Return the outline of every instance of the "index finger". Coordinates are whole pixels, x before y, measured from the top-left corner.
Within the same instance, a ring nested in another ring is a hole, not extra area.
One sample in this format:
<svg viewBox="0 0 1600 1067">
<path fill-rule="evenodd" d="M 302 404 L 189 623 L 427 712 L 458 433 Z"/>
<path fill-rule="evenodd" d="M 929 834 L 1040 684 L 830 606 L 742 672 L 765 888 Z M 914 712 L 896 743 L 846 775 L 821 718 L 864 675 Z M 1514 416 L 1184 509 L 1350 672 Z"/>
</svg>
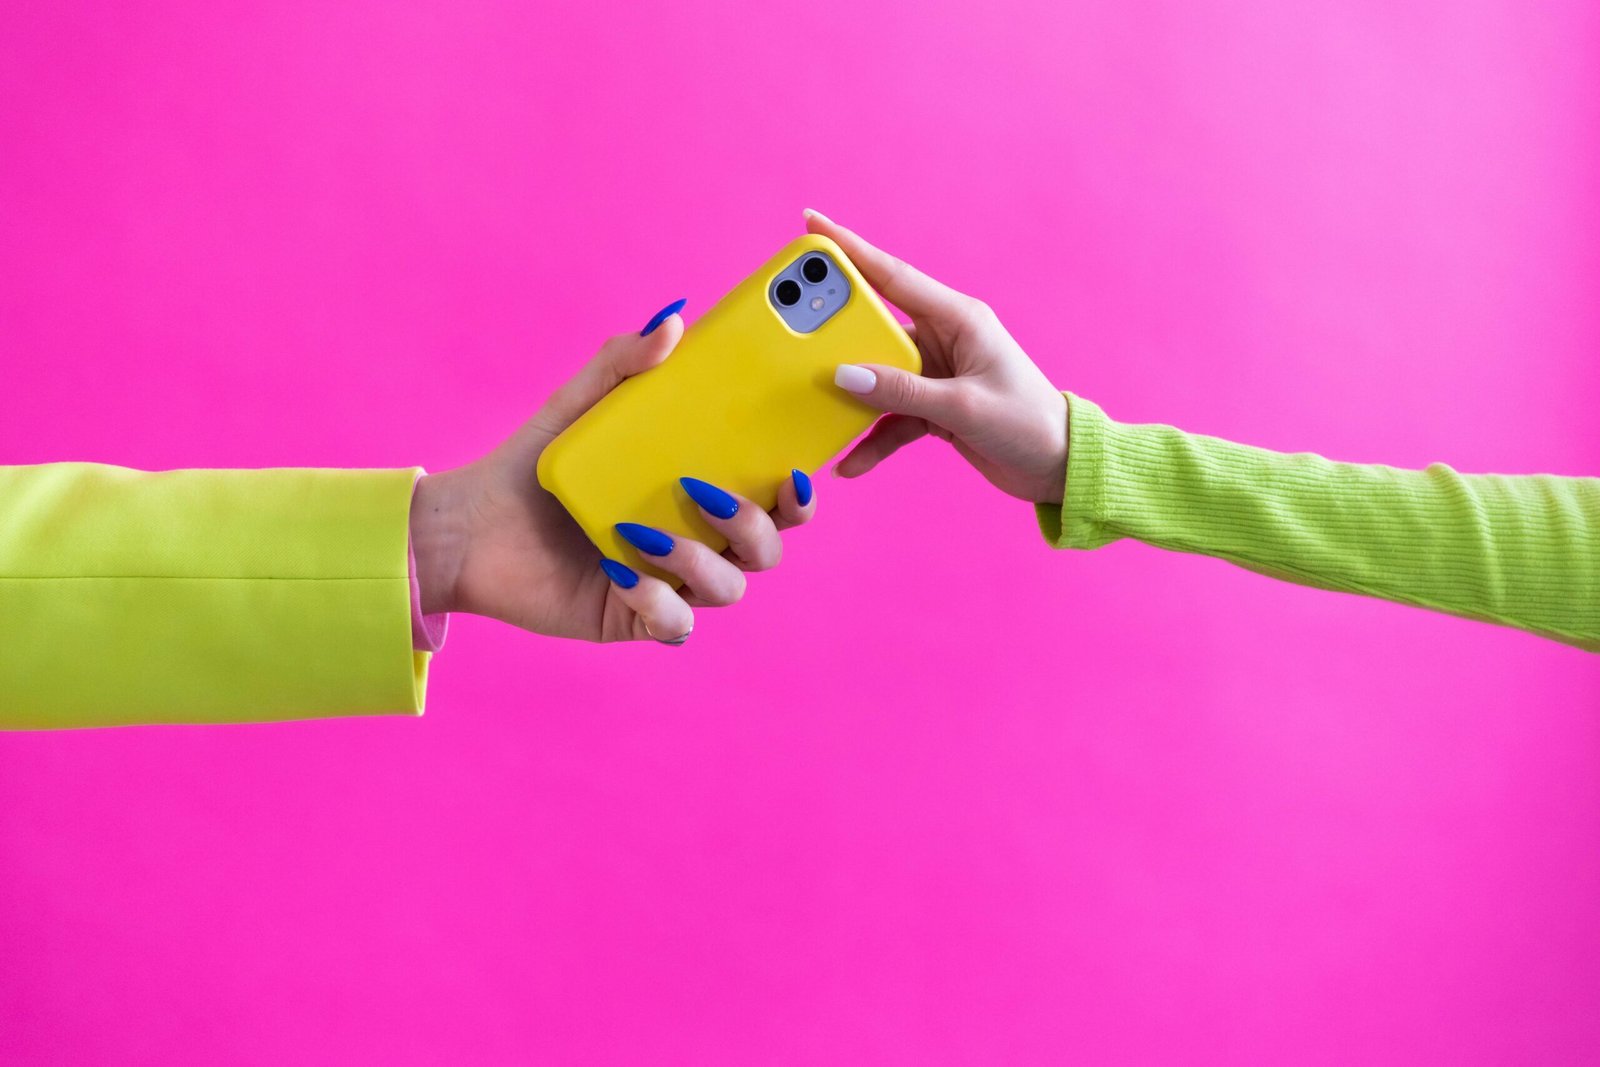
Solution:
<svg viewBox="0 0 1600 1067">
<path fill-rule="evenodd" d="M 914 267 L 874 246 L 855 233 L 808 207 L 804 212 L 808 232 L 828 237 L 838 244 L 870 284 L 887 299 L 913 317 L 935 316 L 957 310 L 963 295 L 923 273 Z"/>
</svg>

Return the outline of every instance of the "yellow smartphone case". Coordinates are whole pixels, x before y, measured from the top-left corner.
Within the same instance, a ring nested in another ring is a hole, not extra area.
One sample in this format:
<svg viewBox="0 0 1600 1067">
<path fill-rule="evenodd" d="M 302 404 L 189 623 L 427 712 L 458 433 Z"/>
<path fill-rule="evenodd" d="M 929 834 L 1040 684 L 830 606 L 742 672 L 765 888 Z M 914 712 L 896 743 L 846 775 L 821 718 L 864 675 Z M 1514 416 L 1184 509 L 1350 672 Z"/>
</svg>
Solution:
<svg viewBox="0 0 1600 1067">
<path fill-rule="evenodd" d="M 723 550 L 728 543 L 704 520 L 677 480 L 692 476 L 743 496 L 768 511 L 776 505 L 778 488 L 794 468 L 812 474 L 870 426 L 879 413 L 834 386 L 833 375 L 839 363 L 876 363 L 921 372 L 920 355 L 906 333 L 837 245 L 823 236 L 807 235 L 791 242 L 690 326 L 669 358 L 661 365 L 625 381 L 551 443 L 538 460 L 539 484 L 558 498 L 604 555 L 678 585 L 681 581 L 655 567 L 614 531 L 617 522 L 637 522 Z M 795 333 L 768 302 L 768 290 L 777 274 L 800 257 L 815 250 L 827 253 L 847 276 L 851 290 L 848 301 L 813 333 Z"/>
</svg>

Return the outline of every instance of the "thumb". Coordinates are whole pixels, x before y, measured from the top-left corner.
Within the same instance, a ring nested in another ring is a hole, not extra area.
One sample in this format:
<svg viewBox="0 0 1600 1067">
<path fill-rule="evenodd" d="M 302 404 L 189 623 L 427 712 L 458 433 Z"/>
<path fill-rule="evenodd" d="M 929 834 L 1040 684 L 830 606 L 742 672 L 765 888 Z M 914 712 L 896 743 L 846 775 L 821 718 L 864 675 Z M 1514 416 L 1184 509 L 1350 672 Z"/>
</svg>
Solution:
<svg viewBox="0 0 1600 1067">
<path fill-rule="evenodd" d="M 679 314 L 685 302 L 680 299 L 662 310 L 642 332 L 618 335 L 608 340 L 588 363 L 551 395 L 529 424 L 550 437 L 557 435 L 623 381 L 664 361 L 684 333 L 684 324 Z"/>
<path fill-rule="evenodd" d="M 955 379 L 926 377 L 897 368 L 877 365 L 842 364 L 836 370 L 834 381 L 838 387 L 880 410 L 920 418 L 958 434 L 965 430 L 967 399 L 961 386 Z"/>
</svg>

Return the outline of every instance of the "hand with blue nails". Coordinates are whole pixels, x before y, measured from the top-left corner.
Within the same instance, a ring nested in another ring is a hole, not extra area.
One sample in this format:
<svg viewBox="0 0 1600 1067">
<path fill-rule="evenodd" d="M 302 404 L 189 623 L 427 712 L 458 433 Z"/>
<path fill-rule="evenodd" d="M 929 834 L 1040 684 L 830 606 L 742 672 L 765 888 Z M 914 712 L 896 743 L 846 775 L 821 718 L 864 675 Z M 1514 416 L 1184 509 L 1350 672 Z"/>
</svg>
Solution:
<svg viewBox="0 0 1600 1067">
<path fill-rule="evenodd" d="M 858 235 L 810 209 L 805 214 L 808 231 L 835 240 L 874 288 L 913 319 L 907 330 L 923 357 L 922 376 L 892 367 L 845 364 L 836 369 L 836 385 L 887 413 L 834 469 L 843 478 L 862 475 L 898 449 L 928 434 L 949 442 L 980 473 L 1003 492 L 1034 503 L 1061 503 L 1064 494 L 1068 436 L 1068 401 L 1012 337 L 988 305 L 952 289 L 866 242 Z"/>
<path fill-rule="evenodd" d="M 682 643 L 662 634 L 687 635 L 693 623 L 693 606 L 729 606 L 742 598 L 746 588 L 746 572 L 773 569 L 782 557 L 780 530 L 808 522 L 815 513 L 815 493 L 809 476 L 796 469 L 780 483 L 777 505 L 769 515 L 745 498 L 688 475 L 680 480 L 680 488 L 700 509 L 704 520 L 727 538 L 729 549 L 719 554 L 703 544 L 635 523 L 617 523 L 617 531 L 655 566 L 684 580 L 683 590 L 675 592 L 666 582 L 639 574 L 620 562 L 606 559 L 600 564 L 622 600 L 650 619 L 649 635 L 670 644 Z"/>
<path fill-rule="evenodd" d="M 412 502 L 411 531 L 424 612 L 466 612 L 495 618 L 536 633 L 596 641 L 646 640 L 680 645 L 693 628 L 695 607 L 732 604 L 744 594 L 746 572 L 774 567 L 781 556 L 779 529 L 809 521 L 816 507 L 810 481 L 799 471 L 784 479 L 777 508 L 770 516 L 748 501 L 711 486 L 690 492 L 712 524 L 727 536 L 730 548 L 720 555 L 705 545 L 637 526 L 623 532 L 657 566 L 685 580 L 681 590 L 600 555 L 558 501 L 540 487 L 534 474 L 540 453 L 562 431 L 621 382 L 666 360 L 683 334 L 680 300 L 651 318 L 642 331 L 613 337 L 507 441 L 476 463 L 420 479 Z"/>
<path fill-rule="evenodd" d="M 601 566 L 624 600 L 637 600 L 639 609 L 648 609 L 651 599 L 662 605 L 651 617 L 671 616 L 693 626 L 693 615 L 684 612 L 699 606 L 718 609 L 744 598 L 744 576 L 751 571 L 768 571 L 781 561 L 784 545 L 777 532 L 810 521 L 816 511 L 816 498 L 810 478 L 801 470 L 794 470 L 778 485 L 778 505 L 768 514 L 740 495 L 688 476 L 677 481 L 680 488 L 701 510 L 701 517 L 728 540 L 726 552 L 713 552 L 706 545 L 634 523 L 618 523 L 615 530 L 659 568 L 683 579 L 683 589 L 675 594 L 667 583 L 641 574 L 615 560 L 603 560 Z M 660 630 L 652 623 L 650 636 L 673 645 L 681 642 L 659 637 Z"/>
</svg>

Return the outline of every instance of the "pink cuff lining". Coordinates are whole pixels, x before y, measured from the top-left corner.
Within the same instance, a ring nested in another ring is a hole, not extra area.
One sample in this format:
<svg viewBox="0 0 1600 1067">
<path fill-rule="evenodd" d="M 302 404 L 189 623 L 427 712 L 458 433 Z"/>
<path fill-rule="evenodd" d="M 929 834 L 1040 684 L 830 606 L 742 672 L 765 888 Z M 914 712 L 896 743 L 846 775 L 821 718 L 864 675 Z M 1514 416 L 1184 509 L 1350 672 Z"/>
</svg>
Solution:
<svg viewBox="0 0 1600 1067">
<path fill-rule="evenodd" d="M 408 572 L 410 588 L 411 625 L 414 651 L 436 653 L 441 650 L 448 633 L 449 613 L 423 614 L 414 548 L 411 542 L 408 528 Z M 423 474 L 419 473 L 413 484 L 413 496 L 416 483 Z"/>
</svg>

